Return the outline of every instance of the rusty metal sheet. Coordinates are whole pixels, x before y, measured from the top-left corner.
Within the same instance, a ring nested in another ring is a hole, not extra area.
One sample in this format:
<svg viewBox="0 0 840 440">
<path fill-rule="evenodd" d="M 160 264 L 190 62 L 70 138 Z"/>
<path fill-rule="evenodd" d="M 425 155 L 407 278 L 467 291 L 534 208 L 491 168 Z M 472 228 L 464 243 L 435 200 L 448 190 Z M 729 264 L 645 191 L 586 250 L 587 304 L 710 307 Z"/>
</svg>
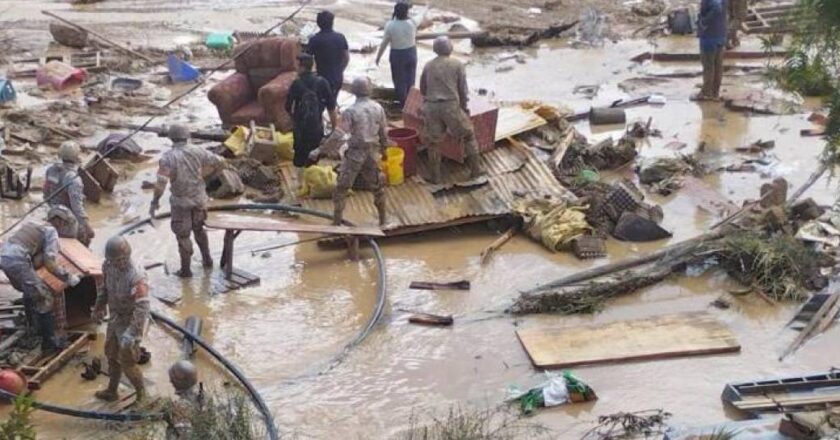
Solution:
<svg viewBox="0 0 840 440">
<path fill-rule="evenodd" d="M 386 209 L 389 223 L 383 229 L 387 235 L 397 235 L 404 231 L 428 230 L 466 223 L 471 219 L 478 221 L 511 213 L 515 200 L 530 196 L 552 196 L 571 200 L 576 197 L 557 181 L 547 166 L 527 147 L 501 143 L 498 147 L 484 153 L 481 158 L 488 180 L 487 184 L 471 188 L 454 188 L 433 193 L 431 187 L 415 176 L 407 179 L 403 185 L 386 187 Z M 375 225 L 378 218 L 372 194 L 366 191 L 357 191 L 348 196 L 344 215 L 346 219 L 360 225 Z M 446 160 L 442 166 L 443 184 L 466 180 L 468 170 L 462 165 Z M 329 213 L 333 212 L 332 199 L 300 199 L 302 207 Z M 296 187 L 295 172 L 289 163 L 282 167 L 282 184 L 286 194 L 294 194 Z M 421 159 L 418 163 L 420 175 L 425 172 L 425 164 Z"/>
</svg>

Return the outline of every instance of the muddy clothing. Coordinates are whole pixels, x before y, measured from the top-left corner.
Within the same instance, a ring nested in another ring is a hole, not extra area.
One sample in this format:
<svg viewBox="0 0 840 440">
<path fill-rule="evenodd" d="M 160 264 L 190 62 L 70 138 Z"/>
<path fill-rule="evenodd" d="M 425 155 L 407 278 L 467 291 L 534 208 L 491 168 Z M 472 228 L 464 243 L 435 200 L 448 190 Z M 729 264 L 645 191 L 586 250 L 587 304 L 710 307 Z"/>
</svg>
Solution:
<svg viewBox="0 0 840 440">
<path fill-rule="evenodd" d="M 426 102 L 456 102 L 462 109 L 466 109 L 469 97 L 465 68 L 462 62 L 447 56 L 439 56 L 426 64 L 422 73 L 420 81 L 420 89 Z"/>
<path fill-rule="evenodd" d="M 380 223 L 384 223 L 384 179 L 379 168 L 379 160 L 388 144 L 386 115 L 381 105 L 366 97 L 359 97 L 343 114 L 342 118 L 344 129 L 350 136 L 348 147 L 340 166 L 337 186 L 334 194 L 335 216 L 338 221 L 342 219 L 347 192 L 352 188 L 374 192 L 374 202 L 379 212 Z"/>
<path fill-rule="evenodd" d="M 313 73 L 309 72 L 300 75 L 293 83 L 290 88 L 285 107 L 288 113 L 292 115 L 294 136 L 294 157 L 293 162 L 296 167 L 302 167 L 310 164 L 309 154 L 319 146 L 324 136 L 323 114 L 325 109 L 332 111 L 336 109 L 336 101 L 330 83 L 323 78 Z"/>
<path fill-rule="evenodd" d="M 104 310 L 106 304 L 110 313 L 104 350 L 109 366 L 109 388 L 116 392 L 121 374 L 124 373 L 138 392 L 138 396 L 145 391 L 141 372 L 137 365 L 140 352 L 140 345 L 150 314 L 150 307 L 145 272 L 131 263 L 123 267 L 117 266 L 113 262 L 106 260 L 102 267 L 104 279 L 103 286 L 97 297 L 95 310 Z"/>
<path fill-rule="evenodd" d="M 727 0 L 728 4 L 728 14 L 729 26 L 727 38 L 727 46 L 733 48 L 740 45 L 740 40 L 738 35 L 741 30 L 743 22 L 746 20 L 748 12 L 748 0 Z"/>
<path fill-rule="evenodd" d="M 78 166 L 74 164 L 59 163 L 51 166 L 46 173 L 44 187 L 44 193 L 50 207 L 57 206 L 66 206 L 74 215 L 79 225 L 77 239 L 87 247 L 94 235 L 85 208 L 84 186 L 81 177 L 77 175 Z"/>
<path fill-rule="evenodd" d="M 23 224 L 3 245 L 0 251 L 0 265 L 14 288 L 23 293 L 26 310 L 29 320 L 33 319 L 34 313 L 47 313 L 52 311 L 53 303 L 53 296 L 50 290 L 37 275 L 34 261 L 37 256 L 43 256 L 43 260 L 54 262 L 47 266 L 55 276 L 65 280 L 68 276 L 66 271 L 54 265 L 59 251 L 58 232 L 50 225 L 40 225 L 29 222 Z"/>
<path fill-rule="evenodd" d="M 188 208 L 172 206 L 171 211 L 171 230 L 176 236 L 181 257 L 189 260 L 193 254 L 193 249 L 189 234 L 193 233 L 196 242 L 201 249 L 209 248 L 209 240 L 204 226 L 207 216 L 207 210 L 202 207 Z M 202 254 L 204 258 L 204 251 L 202 250 Z"/>
<path fill-rule="evenodd" d="M 190 145 L 185 142 L 176 142 L 171 149 L 163 154 L 159 163 L 158 175 L 167 178 L 171 184 L 171 192 L 170 203 L 172 207 L 194 208 L 198 207 L 202 208 L 206 206 L 208 199 L 204 177 L 204 170 L 210 168 L 215 169 L 220 167 L 222 162 L 220 157 L 201 148 Z"/>
<path fill-rule="evenodd" d="M 705 51 L 701 52 L 701 57 L 703 68 L 703 85 L 701 93 L 704 97 L 711 98 L 719 98 L 723 73 L 723 66 L 724 48 L 722 45 L 715 50 L 711 51 Z"/>
<path fill-rule="evenodd" d="M 199 395 L 192 389 L 176 392 L 177 399 L 173 400 L 171 409 L 168 416 L 167 439 L 172 440 L 189 439 L 192 435 L 192 417 L 195 411 L 200 405 Z"/>
</svg>

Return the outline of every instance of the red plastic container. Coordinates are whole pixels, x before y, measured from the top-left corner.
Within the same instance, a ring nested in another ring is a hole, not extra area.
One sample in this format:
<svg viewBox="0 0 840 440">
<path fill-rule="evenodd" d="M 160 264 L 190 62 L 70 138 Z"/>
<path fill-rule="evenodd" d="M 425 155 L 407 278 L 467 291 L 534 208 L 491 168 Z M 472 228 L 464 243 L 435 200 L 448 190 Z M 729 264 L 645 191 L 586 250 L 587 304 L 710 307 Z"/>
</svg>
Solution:
<svg viewBox="0 0 840 440">
<path fill-rule="evenodd" d="M 416 174 L 417 170 L 417 146 L 419 142 L 419 135 L 416 129 L 408 128 L 395 128 L 388 130 L 387 134 L 390 140 L 398 145 L 405 152 L 404 161 L 404 176 L 408 177 Z"/>
</svg>

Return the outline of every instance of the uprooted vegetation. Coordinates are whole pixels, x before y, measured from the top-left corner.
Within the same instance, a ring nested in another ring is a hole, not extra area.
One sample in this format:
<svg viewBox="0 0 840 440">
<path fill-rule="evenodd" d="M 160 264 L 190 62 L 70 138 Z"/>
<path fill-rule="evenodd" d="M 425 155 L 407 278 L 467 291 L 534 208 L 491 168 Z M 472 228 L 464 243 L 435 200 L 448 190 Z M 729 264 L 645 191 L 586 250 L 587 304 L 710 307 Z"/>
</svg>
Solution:
<svg viewBox="0 0 840 440">
<path fill-rule="evenodd" d="M 432 416 L 428 422 L 421 423 L 415 415 L 411 416 L 410 428 L 396 439 L 403 440 L 510 440 L 522 438 L 551 438 L 549 430 L 541 425 L 524 420 L 511 411 L 501 408 L 482 410 L 467 410 L 460 407 L 453 407 L 442 417 Z"/>
<path fill-rule="evenodd" d="M 629 412 L 622 412 L 598 417 L 598 425 L 586 433 L 581 439 L 585 440 L 613 440 L 639 438 L 659 438 L 667 427 L 666 420 L 671 417 L 670 413 L 658 409 L 649 411 Z"/>
<path fill-rule="evenodd" d="M 723 249 L 720 253 L 721 264 L 728 274 L 740 282 L 762 292 L 772 299 L 780 301 L 787 300 L 801 301 L 807 298 L 805 288 L 813 287 L 815 277 L 819 277 L 820 255 L 797 239 L 785 234 L 776 234 L 769 237 L 753 232 L 742 232 L 727 237 L 722 241 Z"/>
</svg>

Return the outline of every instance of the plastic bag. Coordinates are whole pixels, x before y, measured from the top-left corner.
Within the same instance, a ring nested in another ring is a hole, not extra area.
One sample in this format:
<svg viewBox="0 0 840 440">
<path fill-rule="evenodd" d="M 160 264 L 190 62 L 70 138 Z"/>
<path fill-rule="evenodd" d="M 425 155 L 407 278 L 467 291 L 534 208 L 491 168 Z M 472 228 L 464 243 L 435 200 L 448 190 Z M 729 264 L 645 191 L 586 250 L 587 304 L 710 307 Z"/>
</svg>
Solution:
<svg viewBox="0 0 840 440">
<path fill-rule="evenodd" d="M 331 198 L 337 185 L 337 173 L 329 166 L 321 166 L 315 165 L 306 168 L 304 171 L 304 176 L 300 191 L 298 195 L 302 197 L 308 196 L 312 198 Z"/>
</svg>

